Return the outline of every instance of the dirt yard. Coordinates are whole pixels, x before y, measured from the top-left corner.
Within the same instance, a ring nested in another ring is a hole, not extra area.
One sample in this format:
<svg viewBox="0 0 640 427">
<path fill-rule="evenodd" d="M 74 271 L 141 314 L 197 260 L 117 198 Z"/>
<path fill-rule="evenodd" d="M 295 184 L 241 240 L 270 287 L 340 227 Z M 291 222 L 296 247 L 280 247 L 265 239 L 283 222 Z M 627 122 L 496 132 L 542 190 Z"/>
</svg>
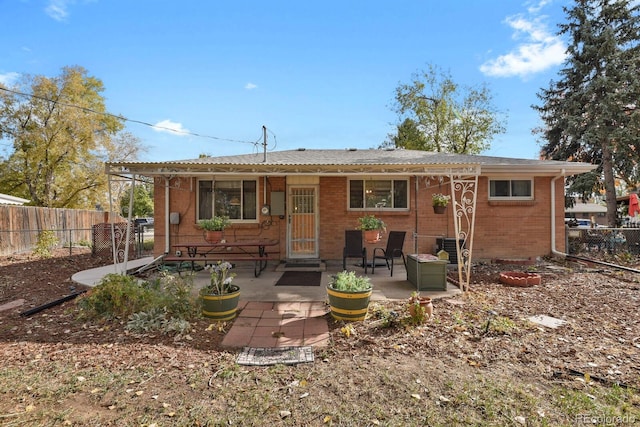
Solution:
<svg viewBox="0 0 640 427">
<path fill-rule="evenodd" d="M 406 302 L 370 305 L 370 319 L 347 325 L 329 320 L 332 337 L 330 347 L 315 350 L 315 362 L 290 366 L 248 367 L 235 364 L 237 353 L 220 349 L 219 343 L 229 325 L 215 325 L 200 319 L 189 336 L 178 339 L 162 335 L 127 333 L 124 321 L 96 324 L 77 321 L 74 300 L 26 317 L 19 313 L 82 289 L 70 283 L 72 273 L 106 263 L 86 253 L 71 256 L 62 250 L 55 258 L 43 260 L 22 256 L 0 259 L 0 304 L 23 303 L 0 312 L 0 426 L 97 425 L 165 426 L 222 425 L 360 426 L 485 425 L 507 426 L 584 425 L 638 425 L 640 421 L 640 314 L 640 277 L 635 273 L 568 263 L 543 262 L 535 266 L 478 265 L 473 268 L 471 291 L 454 299 L 434 301 L 434 319 L 422 325 L 408 324 Z M 543 283 L 532 287 L 508 287 L 498 283 L 499 271 L 514 270 L 540 273 Z M 555 329 L 530 322 L 529 316 L 546 315 L 565 322 Z"/>
</svg>

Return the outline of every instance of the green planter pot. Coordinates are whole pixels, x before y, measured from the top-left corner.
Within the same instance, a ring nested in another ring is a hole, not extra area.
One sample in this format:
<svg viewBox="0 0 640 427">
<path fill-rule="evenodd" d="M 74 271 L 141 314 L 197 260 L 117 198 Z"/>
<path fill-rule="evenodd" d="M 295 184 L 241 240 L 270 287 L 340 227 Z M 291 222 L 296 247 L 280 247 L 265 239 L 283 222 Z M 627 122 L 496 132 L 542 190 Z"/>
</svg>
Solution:
<svg viewBox="0 0 640 427">
<path fill-rule="evenodd" d="M 332 317 L 337 320 L 354 321 L 361 321 L 365 319 L 368 309 L 370 298 L 372 294 L 372 289 L 365 291 L 358 291 L 354 292 L 340 291 L 327 287 L 328 298 Z"/>
<path fill-rule="evenodd" d="M 219 321 L 225 321 L 234 319 L 237 314 L 237 310 L 240 294 L 239 287 L 235 286 L 235 291 L 222 295 L 201 295 L 202 303 L 202 313 L 204 317 Z"/>
</svg>

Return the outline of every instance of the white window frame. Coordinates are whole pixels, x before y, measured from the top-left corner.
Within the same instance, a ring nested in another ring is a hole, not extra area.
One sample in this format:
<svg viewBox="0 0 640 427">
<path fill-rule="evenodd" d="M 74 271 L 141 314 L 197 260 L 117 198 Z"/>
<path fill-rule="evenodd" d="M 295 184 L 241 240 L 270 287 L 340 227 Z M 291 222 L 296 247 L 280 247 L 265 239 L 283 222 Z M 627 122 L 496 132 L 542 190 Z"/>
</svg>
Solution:
<svg viewBox="0 0 640 427">
<path fill-rule="evenodd" d="M 196 220 L 200 220 L 200 182 L 212 182 L 212 189 L 215 189 L 216 182 L 240 182 L 240 187 L 241 195 L 240 199 L 243 200 L 244 198 L 242 194 L 243 190 L 243 183 L 250 181 L 255 182 L 256 194 L 256 218 L 248 219 L 240 218 L 242 219 L 230 218 L 231 223 L 257 223 L 259 220 L 259 179 L 255 177 L 236 177 L 232 178 L 207 178 L 198 179 L 196 183 Z M 215 198 L 212 193 L 212 216 L 215 212 Z M 242 207 L 240 210 L 242 216 Z"/>
<path fill-rule="evenodd" d="M 535 190 L 534 186 L 535 182 L 534 178 L 528 177 L 514 177 L 510 178 L 498 177 L 493 177 L 488 179 L 488 199 L 495 201 L 509 201 L 522 200 L 529 201 L 534 200 Z M 511 193 L 512 185 L 512 181 L 528 181 L 530 184 L 531 194 L 528 196 L 514 196 L 510 195 L 506 196 L 492 196 L 491 191 L 491 184 L 495 181 L 509 181 L 509 190 Z"/>
<path fill-rule="evenodd" d="M 394 212 L 407 212 L 410 210 L 411 202 L 410 179 L 403 176 L 388 176 L 384 177 L 367 178 L 357 177 L 349 177 L 347 184 L 347 192 L 346 196 L 347 210 L 352 211 L 368 211 L 372 210 Z M 383 207 L 370 207 L 354 208 L 350 206 L 351 196 L 351 183 L 354 181 L 363 181 L 363 189 L 366 193 L 366 183 L 373 181 L 391 181 L 392 187 L 392 194 L 393 192 L 393 181 L 404 181 L 406 184 L 406 196 L 407 206 L 399 208 L 385 206 Z"/>
</svg>

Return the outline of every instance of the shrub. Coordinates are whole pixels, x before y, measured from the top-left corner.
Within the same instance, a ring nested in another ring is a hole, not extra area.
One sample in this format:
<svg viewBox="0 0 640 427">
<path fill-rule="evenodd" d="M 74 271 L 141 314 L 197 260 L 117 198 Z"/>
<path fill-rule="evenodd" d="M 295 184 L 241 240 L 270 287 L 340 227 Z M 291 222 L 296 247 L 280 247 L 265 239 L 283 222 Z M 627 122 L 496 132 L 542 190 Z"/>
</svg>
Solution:
<svg viewBox="0 0 640 427">
<path fill-rule="evenodd" d="M 372 286 L 369 278 L 365 276 L 359 276 L 353 271 L 343 271 L 337 273 L 332 279 L 329 285 L 331 288 L 339 291 L 358 292 L 370 290 Z"/>
<path fill-rule="evenodd" d="M 199 315 L 197 299 L 192 290 L 192 280 L 165 274 L 150 282 L 139 282 L 131 276 L 112 274 L 106 276 L 92 291 L 78 300 L 78 306 L 81 318 L 96 319 L 101 318 L 108 319 L 119 318 L 128 320 L 126 328 L 136 332 L 143 332 L 160 331 L 164 333 L 170 333 L 183 334 L 191 330 L 191 324 L 187 321 Z"/>
<path fill-rule="evenodd" d="M 113 274 L 109 274 L 104 277 L 99 284 L 95 286 L 92 290 L 78 300 L 78 306 L 81 312 L 81 316 L 88 319 L 103 318 L 109 319 L 116 318 L 126 318 L 135 312 L 142 311 L 154 305 L 155 294 L 149 287 L 139 284 L 136 278 L 127 275 Z"/>
<path fill-rule="evenodd" d="M 58 240 L 53 231 L 49 230 L 44 230 L 39 233 L 34 251 L 33 250 L 34 254 L 42 258 L 52 258 L 52 250 L 58 245 Z"/>
</svg>

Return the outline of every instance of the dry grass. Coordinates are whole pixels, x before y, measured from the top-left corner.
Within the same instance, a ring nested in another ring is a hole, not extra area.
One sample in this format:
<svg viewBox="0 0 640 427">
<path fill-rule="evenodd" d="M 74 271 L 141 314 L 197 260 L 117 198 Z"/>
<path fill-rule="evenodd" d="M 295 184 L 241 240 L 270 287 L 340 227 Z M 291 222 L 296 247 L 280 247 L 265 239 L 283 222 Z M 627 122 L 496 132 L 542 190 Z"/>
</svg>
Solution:
<svg viewBox="0 0 640 427">
<path fill-rule="evenodd" d="M 99 325 L 76 320 L 73 302 L 25 320 L 14 313 L 0 312 L 0 426 L 76 425 L 81 426 L 226 426 L 230 425 L 351 426 L 444 426 L 467 425 L 506 426 L 565 426 L 588 425 L 632 425 L 640 422 L 640 341 L 640 321 L 637 311 L 640 288 L 634 276 L 574 267 L 543 266 L 535 267 L 543 276 L 543 285 L 524 289 L 508 288 L 496 283 L 494 266 L 476 267 L 474 290 L 452 302 L 435 300 L 433 321 L 418 326 L 408 322 L 405 302 L 371 306 L 371 318 L 345 328 L 343 323 L 329 321 L 333 339 L 329 347 L 315 350 L 315 362 L 293 366 L 246 367 L 235 364 L 236 354 L 219 348 L 224 329 L 208 329 L 206 321 L 198 324 L 192 338 L 174 341 L 164 336 L 136 336 L 126 332 L 122 320 Z M 22 265 L 13 286 L 6 287 L 11 299 L 23 294 L 30 281 L 24 274 L 39 270 Z M 568 323 L 553 330 L 532 324 L 526 318 L 537 313 L 562 318 Z M 0 266 L 0 281 L 13 276 Z"/>
</svg>

